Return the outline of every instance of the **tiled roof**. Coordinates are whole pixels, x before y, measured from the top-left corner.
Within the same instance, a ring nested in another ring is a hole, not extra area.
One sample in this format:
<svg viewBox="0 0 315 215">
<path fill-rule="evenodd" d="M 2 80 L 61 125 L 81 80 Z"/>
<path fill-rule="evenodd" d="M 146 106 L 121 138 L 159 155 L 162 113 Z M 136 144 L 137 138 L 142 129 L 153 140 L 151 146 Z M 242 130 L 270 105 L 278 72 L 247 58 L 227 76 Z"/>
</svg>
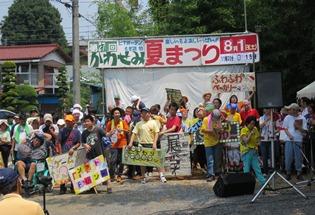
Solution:
<svg viewBox="0 0 315 215">
<path fill-rule="evenodd" d="M 60 47 L 56 44 L 39 44 L 37 45 L 25 45 L 5 46 L 0 46 L 0 60 L 19 60 L 36 59 L 40 59 L 53 52 L 57 50 L 62 52 L 62 56 L 64 54 Z"/>
</svg>

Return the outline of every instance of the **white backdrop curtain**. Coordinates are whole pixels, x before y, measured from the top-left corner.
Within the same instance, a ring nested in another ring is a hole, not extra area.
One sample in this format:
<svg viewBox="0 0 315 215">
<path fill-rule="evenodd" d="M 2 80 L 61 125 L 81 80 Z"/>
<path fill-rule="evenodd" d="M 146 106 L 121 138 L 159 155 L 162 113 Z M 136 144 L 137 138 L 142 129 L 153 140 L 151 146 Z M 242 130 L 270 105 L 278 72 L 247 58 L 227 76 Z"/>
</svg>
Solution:
<svg viewBox="0 0 315 215">
<path fill-rule="evenodd" d="M 248 72 L 249 68 L 245 65 L 232 65 L 227 66 L 195 67 L 162 68 L 120 69 L 105 69 L 106 104 L 108 106 L 114 104 L 114 96 L 119 95 L 124 105 L 126 106 L 130 105 L 130 97 L 133 95 L 138 95 L 148 108 L 155 104 L 160 104 L 163 108 L 167 97 L 165 88 L 181 89 L 182 95 L 189 97 L 189 102 L 192 108 L 196 108 L 199 103 L 203 102 L 202 95 L 206 92 L 210 92 L 213 94 L 212 99 L 216 97 L 211 91 L 211 80 L 210 76 L 215 73 L 219 73 Z M 224 93 L 220 95 L 220 97 L 224 105 L 232 93 Z M 246 93 L 236 93 L 240 100 L 244 99 Z"/>
</svg>

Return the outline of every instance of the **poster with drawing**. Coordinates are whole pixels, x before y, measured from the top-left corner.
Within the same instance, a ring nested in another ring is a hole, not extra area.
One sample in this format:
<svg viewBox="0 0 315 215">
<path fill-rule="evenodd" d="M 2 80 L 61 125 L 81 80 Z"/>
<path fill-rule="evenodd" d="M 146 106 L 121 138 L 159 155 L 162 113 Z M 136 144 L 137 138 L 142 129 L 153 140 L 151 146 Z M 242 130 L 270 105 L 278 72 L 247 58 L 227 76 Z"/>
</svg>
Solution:
<svg viewBox="0 0 315 215">
<path fill-rule="evenodd" d="M 169 133 L 171 134 L 166 134 L 161 137 L 161 150 L 165 151 L 165 175 L 168 176 L 189 176 L 192 174 L 191 171 L 190 152 L 189 139 L 189 135 L 184 133 Z"/>
<path fill-rule="evenodd" d="M 180 106 L 180 103 L 182 99 L 182 94 L 180 90 L 176 89 L 174 89 L 166 88 L 167 98 L 168 98 L 172 101 L 170 102 L 174 102 Z"/>
<path fill-rule="evenodd" d="M 79 194 L 92 188 L 101 183 L 106 181 L 110 179 L 109 173 L 108 166 L 107 162 L 105 160 L 103 155 L 101 155 L 85 163 L 70 170 L 69 171 L 70 178 L 74 188 L 75 194 Z"/>
</svg>

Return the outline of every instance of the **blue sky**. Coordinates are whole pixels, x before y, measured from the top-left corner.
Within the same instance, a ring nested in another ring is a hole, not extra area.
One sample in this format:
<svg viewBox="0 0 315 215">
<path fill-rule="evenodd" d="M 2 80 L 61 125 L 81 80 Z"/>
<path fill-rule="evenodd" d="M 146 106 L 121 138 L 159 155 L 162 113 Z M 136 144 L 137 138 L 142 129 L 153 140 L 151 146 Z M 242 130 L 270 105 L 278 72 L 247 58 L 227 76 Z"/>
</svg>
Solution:
<svg viewBox="0 0 315 215">
<path fill-rule="evenodd" d="M 72 40 L 72 20 L 71 22 L 72 16 L 69 10 L 62 4 L 54 0 L 50 0 L 50 1 L 53 6 L 57 8 L 61 15 L 62 19 L 62 25 L 68 41 L 71 42 Z M 94 2 L 93 0 L 79 0 L 79 13 L 90 20 L 94 21 L 96 16 L 97 10 L 97 6 Z M 80 37 L 83 38 L 87 39 L 91 39 L 96 32 L 96 28 L 90 23 L 81 17 L 79 22 L 80 28 Z M 7 15 L 8 15 L 8 10 L 10 6 L 14 1 L 15 0 L 0 0 L 0 21 L 3 21 L 3 17 Z M 141 4 L 146 4 L 147 0 L 140 0 Z M 71 0 L 61 0 L 64 2 L 71 3 Z"/>
</svg>

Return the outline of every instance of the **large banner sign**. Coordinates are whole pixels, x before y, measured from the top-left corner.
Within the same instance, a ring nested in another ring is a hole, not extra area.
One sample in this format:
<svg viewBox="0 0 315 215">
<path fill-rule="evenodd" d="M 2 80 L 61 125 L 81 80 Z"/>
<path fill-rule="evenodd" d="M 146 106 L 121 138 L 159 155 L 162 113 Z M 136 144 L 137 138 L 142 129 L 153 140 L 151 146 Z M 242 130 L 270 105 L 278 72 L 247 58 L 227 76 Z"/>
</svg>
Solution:
<svg viewBox="0 0 315 215">
<path fill-rule="evenodd" d="M 151 148 L 137 147 L 133 146 L 132 148 L 128 149 L 128 147 L 123 148 L 122 161 L 123 164 L 132 165 L 146 166 L 157 167 L 163 167 L 164 165 L 164 154 L 162 150 L 158 149 L 154 150 Z"/>
<path fill-rule="evenodd" d="M 107 163 L 105 160 L 103 155 L 101 155 L 69 171 L 69 173 L 73 186 L 76 195 L 77 194 L 78 194 L 88 190 L 92 188 L 101 183 L 110 179 L 108 167 Z"/>
<path fill-rule="evenodd" d="M 219 74 L 215 74 L 211 75 L 211 81 L 212 91 L 216 93 L 223 93 L 240 92 L 251 91 L 255 91 L 255 73 L 221 73 Z"/>
<path fill-rule="evenodd" d="M 190 148 L 189 145 L 189 136 L 188 134 L 180 133 L 172 133 L 170 134 L 166 134 L 161 137 L 161 150 L 166 151 L 165 158 L 165 174 L 168 176 L 190 176 L 191 174 Z"/>
<path fill-rule="evenodd" d="M 158 38 L 136 39 L 103 40 L 95 41 L 89 41 L 88 50 L 88 63 L 89 67 L 102 68 L 115 68 L 138 67 L 168 67 L 191 66 L 205 66 L 216 65 L 239 64 L 258 62 L 260 58 L 259 53 L 259 46 L 257 34 L 242 34 L 240 35 L 218 36 L 190 36 L 170 37 Z"/>
</svg>

